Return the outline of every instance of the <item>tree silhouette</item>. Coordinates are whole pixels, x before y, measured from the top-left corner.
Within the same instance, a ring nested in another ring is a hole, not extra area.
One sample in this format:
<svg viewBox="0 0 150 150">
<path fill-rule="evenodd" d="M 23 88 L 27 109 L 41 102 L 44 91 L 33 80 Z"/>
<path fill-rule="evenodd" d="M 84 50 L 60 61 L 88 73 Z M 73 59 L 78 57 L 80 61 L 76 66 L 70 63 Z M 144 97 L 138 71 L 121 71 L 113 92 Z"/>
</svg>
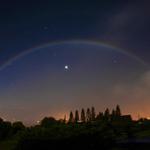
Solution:
<svg viewBox="0 0 150 150">
<path fill-rule="evenodd" d="M 22 130 L 26 128 L 25 127 L 23 123 L 19 121 L 15 122 L 12 124 L 13 131 L 13 134 L 16 134 L 17 132 Z"/>
<path fill-rule="evenodd" d="M 121 114 L 121 110 L 119 105 L 117 105 L 116 108 L 116 116 L 119 116 L 120 118 Z"/>
<path fill-rule="evenodd" d="M 66 123 L 66 115 L 64 115 L 63 123 Z"/>
<path fill-rule="evenodd" d="M 55 118 L 51 117 L 45 117 L 40 123 L 40 125 L 44 127 L 48 127 L 52 125 L 56 124 L 57 120 L 56 122 Z"/>
<path fill-rule="evenodd" d="M 111 120 L 114 120 L 116 117 L 116 112 L 113 108 L 111 116 Z"/>
<path fill-rule="evenodd" d="M 75 112 L 75 122 L 77 123 L 79 120 L 79 113 L 77 109 Z"/>
<path fill-rule="evenodd" d="M 69 117 L 69 123 L 73 123 L 74 122 L 74 118 L 73 113 L 71 110 Z"/>
<path fill-rule="evenodd" d="M 2 117 L 1 119 L 0 117 L 0 123 L 4 122 L 3 121 Z"/>
<path fill-rule="evenodd" d="M 106 120 L 109 120 L 110 116 L 110 112 L 108 108 L 107 108 L 104 113 L 104 116 Z"/>
<path fill-rule="evenodd" d="M 86 120 L 85 111 L 82 107 L 81 114 L 81 122 L 85 122 Z"/>
<path fill-rule="evenodd" d="M 103 119 L 104 115 L 103 116 L 103 112 L 99 112 L 97 116 L 96 117 L 97 120 L 99 120 Z"/>
<path fill-rule="evenodd" d="M 91 112 L 91 120 L 94 121 L 96 116 L 95 109 L 96 108 L 92 107 Z"/>
<path fill-rule="evenodd" d="M 105 114 L 103 115 L 108 117 L 110 114 L 110 112 L 108 108 L 107 108 L 104 113 Z"/>
<path fill-rule="evenodd" d="M 87 122 L 91 121 L 91 112 L 89 108 L 87 108 L 86 116 L 86 120 Z"/>
</svg>

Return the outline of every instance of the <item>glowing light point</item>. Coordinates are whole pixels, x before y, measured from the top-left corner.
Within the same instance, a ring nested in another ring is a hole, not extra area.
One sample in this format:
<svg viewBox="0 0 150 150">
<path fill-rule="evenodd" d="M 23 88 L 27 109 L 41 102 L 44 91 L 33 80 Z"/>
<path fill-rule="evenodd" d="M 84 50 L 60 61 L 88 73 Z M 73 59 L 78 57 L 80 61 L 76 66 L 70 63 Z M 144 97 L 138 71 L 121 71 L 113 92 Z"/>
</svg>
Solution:
<svg viewBox="0 0 150 150">
<path fill-rule="evenodd" d="M 40 124 L 40 121 L 39 120 L 35 123 Z"/>
<path fill-rule="evenodd" d="M 65 65 L 65 70 L 69 70 L 69 66 L 67 65 Z"/>
</svg>

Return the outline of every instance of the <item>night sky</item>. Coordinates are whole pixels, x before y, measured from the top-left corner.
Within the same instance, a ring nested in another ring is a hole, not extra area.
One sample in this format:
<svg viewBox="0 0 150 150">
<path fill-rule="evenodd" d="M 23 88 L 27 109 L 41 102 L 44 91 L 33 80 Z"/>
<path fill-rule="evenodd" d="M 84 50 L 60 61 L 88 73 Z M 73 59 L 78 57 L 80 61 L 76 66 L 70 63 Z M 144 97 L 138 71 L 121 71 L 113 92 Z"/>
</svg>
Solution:
<svg viewBox="0 0 150 150">
<path fill-rule="evenodd" d="M 54 116 L 58 118 L 62 117 L 71 110 L 80 109 L 95 106 L 96 110 L 104 111 L 106 107 L 112 108 L 119 104 L 125 114 L 131 113 L 134 118 L 140 117 L 150 117 L 150 38 L 150 2 L 147 0 L 134 0 L 118 1 L 112 0 L 108 1 L 104 0 L 90 1 L 62 1 L 50 1 L 11 1 L 7 0 L 0 3 L 0 116 L 7 120 L 13 121 L 20 120 L 26 123 L 34 123 L 45 116 Z"/>
</svg>

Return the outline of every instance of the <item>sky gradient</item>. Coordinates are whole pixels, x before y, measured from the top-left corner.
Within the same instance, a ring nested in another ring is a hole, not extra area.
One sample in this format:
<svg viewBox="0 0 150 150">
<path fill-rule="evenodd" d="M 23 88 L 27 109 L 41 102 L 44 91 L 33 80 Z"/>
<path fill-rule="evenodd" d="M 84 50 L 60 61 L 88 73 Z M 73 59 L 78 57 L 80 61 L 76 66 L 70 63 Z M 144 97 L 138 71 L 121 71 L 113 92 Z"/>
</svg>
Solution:
<svg viewBox="0 0 150 150">
<path fill-rule="evenodd" d="M 35 122 L 45 116 L 49 116 L 62 117 L 71 110 L 78 108 L 95 106 L 98 111 L 102 111 L 107 107 L 111 108 L 118 104 L 122 107 L 124 113 L 131 113 L 135 119 L 138 115 L 146 117 L 150 117 L 150 96 L 149 92 L 150 88 L 150 50 L 149 38 L 150 32 L 149 28 L 150 24 L 150 19 L 149 1 L 145 0 L 140 2 L 138 1 L 117 1 L 101 1 L 90 2 L 84 1 L 58 1 L 54 2 L 48 1 L 43 1 L 34 3 L 30 2 L 10 1 L 1 2 L 0 7 L 0 15 L 1 19 L 0 30 L 0 39 L 1 43 L 0 52 L 0 113 L 2 117 L 12 121 L 21 120 L 27 123 Z M 64 66 L 68 66 L 67 70 Z"/>
</svg>

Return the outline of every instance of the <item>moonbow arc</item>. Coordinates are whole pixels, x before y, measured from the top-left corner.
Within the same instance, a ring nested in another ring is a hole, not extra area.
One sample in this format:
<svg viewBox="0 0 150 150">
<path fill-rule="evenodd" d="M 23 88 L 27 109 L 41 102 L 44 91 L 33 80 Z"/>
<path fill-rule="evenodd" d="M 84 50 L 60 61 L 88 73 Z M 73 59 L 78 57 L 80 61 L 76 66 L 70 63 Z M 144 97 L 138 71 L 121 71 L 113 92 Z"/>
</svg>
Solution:
<svg viewBox="0 0 150 150">
<path fill-rule="evenodd" d="M 124 54 L 130 57 L 131 57 L 139 62 L 144 65 L 147 66 L 147 65 L 142 59 L 135 55 L 122 49 L 111 45 L 103 42 L 95 41 L 79 40 L 71 40 L 67 41 L 57 41 L 44 44 L 34 47 L 27 49 L 13 57 L 3 63 L 0 67 L 0 71 L 6 68 L 10 65 L 15 61 L 20 58 L 36 51 L 40 50 L 40 49 L 52 46 L 64 44 L 83 44 L 97 46 L 102 46 L 108 48 L 110 48 L 114 50 Z"/>
</svg>

